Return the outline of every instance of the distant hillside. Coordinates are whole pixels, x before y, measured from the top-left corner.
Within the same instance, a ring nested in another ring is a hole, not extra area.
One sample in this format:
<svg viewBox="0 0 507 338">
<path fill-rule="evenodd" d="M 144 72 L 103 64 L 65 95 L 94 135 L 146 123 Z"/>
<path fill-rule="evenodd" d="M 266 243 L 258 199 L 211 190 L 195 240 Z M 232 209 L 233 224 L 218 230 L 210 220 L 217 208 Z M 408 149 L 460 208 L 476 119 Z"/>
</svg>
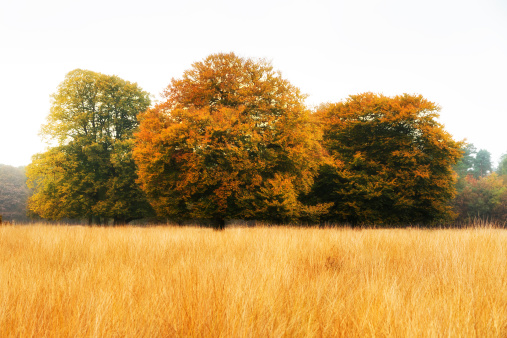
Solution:
<svg viewBox="0 0 507 338">
<path fill-rule="evenodd" d="M 0 214 L 2 215 L 3 221 L 27 221 L 26 211 L 27 201 L 29 193 L 26 184 L 25 167 L 14 167 L 7 165 L 0 164 Z"/>
</svg>

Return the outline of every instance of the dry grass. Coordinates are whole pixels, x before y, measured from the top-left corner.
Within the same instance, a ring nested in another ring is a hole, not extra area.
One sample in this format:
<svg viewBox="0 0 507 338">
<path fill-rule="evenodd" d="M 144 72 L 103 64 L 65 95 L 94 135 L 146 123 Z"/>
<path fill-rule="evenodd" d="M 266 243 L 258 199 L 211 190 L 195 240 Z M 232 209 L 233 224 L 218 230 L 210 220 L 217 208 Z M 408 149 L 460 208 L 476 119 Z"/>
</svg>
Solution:
<svg viewBox="0 0 507 338">
<path fill-rule="evenodd" d="M 47 336 L 128 336 L 135 337 L 186 336 L 241 337 L 288 336 L 347 336 L 389 336 L 412 337 L 452 336 L 507 337 L 507 230 L 492 228 L 480 228 L 460 230 L 380 230 L 269 228 L 232 228 L 221 232 L 199 228 L 155 227 L 149 228 L 126 227 L 122 228 L 31 226 L 0 227 L 0 336 L 42 337 Z"/>
</svg>

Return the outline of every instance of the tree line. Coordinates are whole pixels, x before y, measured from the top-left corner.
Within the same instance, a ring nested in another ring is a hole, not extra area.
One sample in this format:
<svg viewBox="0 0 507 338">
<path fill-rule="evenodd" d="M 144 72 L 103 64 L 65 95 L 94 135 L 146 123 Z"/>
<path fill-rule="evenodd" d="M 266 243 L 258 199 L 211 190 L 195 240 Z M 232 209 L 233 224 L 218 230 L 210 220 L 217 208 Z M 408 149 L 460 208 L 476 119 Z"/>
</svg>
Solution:
<svg viewBox="0 0 507 338">
<path fill-rule="evenodd" d="M 28 210 L 34 216 L 52 220 L 67 219 L 84 219 L 90 223 L 121 224 L 144 218 L 183 222 L 187 220 L 204 220 L 221 229 L 229 219 L 257 220 L 274 223 L 334 223 L 391 225 L 398 224 L 434 224 L 458 219 L 456 196 L 470 190 L 472 185 L 488 175 L 491 169 L 470 165 L 467 161 L 477 161 L 482 157 L 463 141 L 455 141 L 436 120 L 441 107 L 418 95 L 405 94 L 392 97 L 371 93 L 353 95 L 341 102 L 323 104 L 313 111 L 304 105 L 305 96 L 267 62 L 220 53 L 195 63 L 178 79 L 173 79 L 164 92 L 163 101 L 152 106 L 149 95 L 137 85 L 116 77 L 79 69 L 69 72 L 52 97 L 51 110 L 41 133 L 51 145 L 46 152 L 35 155 L 26 172 L 29 190 Z M 481 174 L 469 177 L 476 170 Z"/>
<path fill-rule="evenodd" d="M 0 164 L 0 222 L 10 222 L 15 220 L 21 222 L 25 222 L 29 220 L 27 216 L 27 200 L 29 196 L 29 191 L 26 185 L 26 178 L 25 171 L 23 167 L 18 168 Z"/>
<path fill-rule="evenodd" d="M 468 222 L 475 219 L 481 219 L 495 222 L 506 225 L 507 221 L 507 154 L 503 155 L 495 172 L 491 162 L 491 155 L 487 150 L 483 149 L 477 150 L 473 144 L 467 144 L 463 149 L 463 157 L 454 168 L 458 177 L 456 185 L 457 195 L 452 201 L 453 209 L 455 213 L 455 220 L 459 222 Z"/>
</svg>

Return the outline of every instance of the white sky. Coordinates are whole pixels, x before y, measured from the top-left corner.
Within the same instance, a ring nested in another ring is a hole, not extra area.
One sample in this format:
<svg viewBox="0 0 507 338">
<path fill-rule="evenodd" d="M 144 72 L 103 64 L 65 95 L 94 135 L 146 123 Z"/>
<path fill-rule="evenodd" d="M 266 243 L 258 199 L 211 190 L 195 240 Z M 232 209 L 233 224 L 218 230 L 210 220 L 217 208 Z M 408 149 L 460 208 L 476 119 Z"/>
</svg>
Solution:
<svg viewBox="0 0 507 338">
<path fill-rule="evenodd" d="M 292 83 L 309 95 L 308 105 L 344 100 L 349 95 L 370 91 L 392 96 L 403 93 L 420 94 L 442 106 L 441 121 L 457 141 L 465 138 L 479 149 L 488 149 L 496 162 L 507 147 L 507 0 L 376 0 L 298 1 L 180 0 L 176 1 L 60 0 L 0 0 L 0 163 L 17 166 L 30 164 L 32 154 L 45 150 L 38 133 L 49 111 L 50 96 L 69 71 L 78 68 L 119 76 L 140 86 L 157 98 L 173 77 L 179 78 L 184 70 L 212 53 L 232 51 L 241 56 L 268 59 Z"/>
</svg>

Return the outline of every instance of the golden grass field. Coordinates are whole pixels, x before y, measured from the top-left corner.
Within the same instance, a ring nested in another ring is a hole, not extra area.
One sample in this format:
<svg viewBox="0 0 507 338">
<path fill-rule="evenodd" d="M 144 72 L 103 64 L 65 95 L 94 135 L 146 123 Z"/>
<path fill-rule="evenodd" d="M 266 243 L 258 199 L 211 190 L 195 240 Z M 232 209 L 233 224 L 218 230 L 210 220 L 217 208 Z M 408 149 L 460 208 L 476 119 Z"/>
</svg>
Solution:
<svg viewBox="0 0 507 338">
<path fill-rule="evenodd" d="M 491 227 L 447 230 L 395 229 L 331 229 L 280 227 L 231 228 L 221 231 L 195 227 L 99 227 L 20 225 L 0 227 L 0 337 L 113 337 L 117 336 L 146 337 L 196 336 L 201 337 L 442 337 L 507 337 L 507 230 Z"/>
</svg>

